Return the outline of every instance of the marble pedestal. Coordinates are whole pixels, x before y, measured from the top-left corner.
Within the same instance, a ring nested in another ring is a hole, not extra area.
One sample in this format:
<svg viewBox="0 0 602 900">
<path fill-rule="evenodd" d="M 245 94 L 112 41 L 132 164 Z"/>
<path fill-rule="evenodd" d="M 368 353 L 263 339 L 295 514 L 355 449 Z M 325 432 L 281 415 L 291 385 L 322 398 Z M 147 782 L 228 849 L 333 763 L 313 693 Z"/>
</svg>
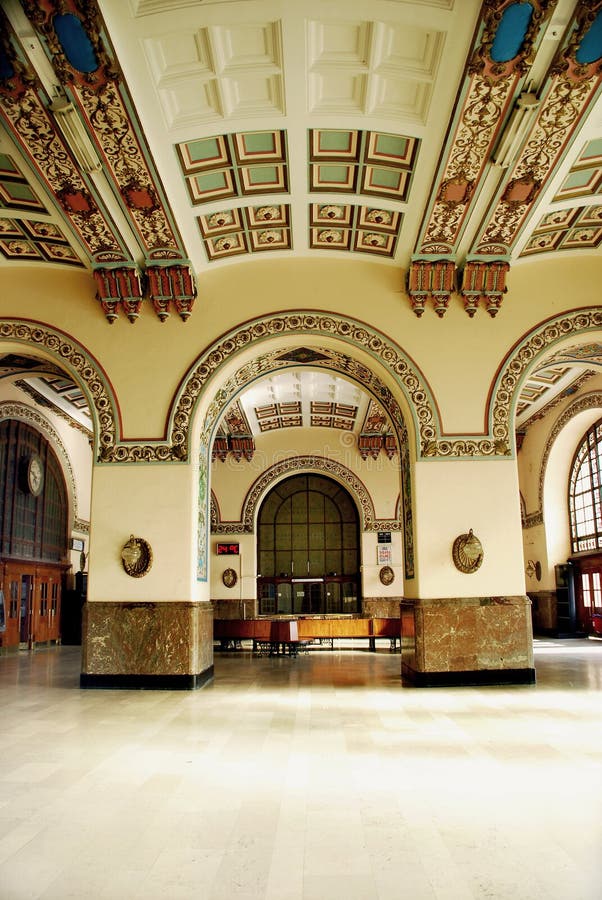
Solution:
<svg viewBox="0 0 602 900">
<path fill-rule="evenodd" d="M 210 603 L 174 602 L 89 602 L 84 605 L 82 636 L 82 670 L 80 681 L 81 687 L 180 689 L 188 690 L 200 687 L 213 677 L 213 615 Z"/>
<path fill-rule="evenodd" d="M 498 597 L 447 598 L 403 600 L 401 604 L 402 681 L 415 686 L 427 686 L 535 683 L 530 600 L 525 596 L 503 596 Z"/>
</svg>

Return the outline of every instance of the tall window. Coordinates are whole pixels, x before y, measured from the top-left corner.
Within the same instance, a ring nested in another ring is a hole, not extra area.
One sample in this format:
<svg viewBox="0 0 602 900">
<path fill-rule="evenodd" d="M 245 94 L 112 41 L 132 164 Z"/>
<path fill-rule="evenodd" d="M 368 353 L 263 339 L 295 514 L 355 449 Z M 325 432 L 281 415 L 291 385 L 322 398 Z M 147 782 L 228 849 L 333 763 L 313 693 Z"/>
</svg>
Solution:
<svg viewBox="0 0 602 900">
<path fill-rule="evenodd" d="M 358 512 L 350 495 L 335 481 L 321 475 L 296 475 L 281 482 L 268 494 L 261 507 L 258 519 L 258 588 L 260 614 L 343 613 L 356 613 L 360 610 L 359 581 L 360 556 Z"/>
<path fill-rule="evenodd" d="M 578 552 L 602 549 L 602 418 L 587 431 L 573 459 L 569 484 L 569 509 L 572 552 Z"/>
<path fill-rule="evenodd" d="M 64 561 L 67 554 L 67 493 L 59 462 L 48 442 L 37 430 L 18 420 L 7 419 L 0 422 L 0 554 L 5 557 L 54 562 Z M 23 464 L 34 454 L 39 458 L 42 473 L 43 487 L 39 493 L 32 493 L 24 483 Z"/>
</svg>

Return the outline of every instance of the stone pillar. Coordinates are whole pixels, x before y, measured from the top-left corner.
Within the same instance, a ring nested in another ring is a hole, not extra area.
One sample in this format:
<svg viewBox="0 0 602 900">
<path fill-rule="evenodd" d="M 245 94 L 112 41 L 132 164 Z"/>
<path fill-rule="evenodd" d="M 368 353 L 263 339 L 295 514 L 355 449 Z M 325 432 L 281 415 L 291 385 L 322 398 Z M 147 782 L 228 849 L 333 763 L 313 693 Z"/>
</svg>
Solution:
<svg viewBox="0 0 602 900">
<path fill-rule="evenodd" d="M 473 685 L 484 684 L 530 683 L 535 681 L 532 639 L 530 602 L 526 596 L 494 596 L 496 597 L 440 598 L 401 602 L 402 632 L 402 681 L 417 686 Z"/>
<path fill-rule="evenodd" d="M 213 616 L 207 582 L 197 582 L 197 513 L 198 479 L 191 466 L 181 463 L 154 464 L 137 463 L 122 465 L 97 465 L 94 470 L 92 492 L 88 595 L 83 617 L 81 686 L 86 687 L 126 687 L 193 689 L 199 687 L 213 676 Z M 146 542 L 152 554 L 151 564 L 145 574 L 133 578 L 124 568 L 120 552 L 132 534 Z"/>
<path fill-rule="evenodd" d="M 512 459 L 449 460 L 423 461 L 416 464 L 415 486 L 417 534 L 416 545 L 416 579 L 406 583 L 406 595 L 401 605 L 402 657 L 402 678 L 404 683 L 424 686 L 473 684 L 532 683 L 535 679 L 533 663 L 531 609 L 525 590 L 519 494 L 516 464 Z M 482 543 L 483 559 L 474 571 L 464 573 L 455 566 L 452 551 L 455 539 L 471 530 Z"/>
</svg>

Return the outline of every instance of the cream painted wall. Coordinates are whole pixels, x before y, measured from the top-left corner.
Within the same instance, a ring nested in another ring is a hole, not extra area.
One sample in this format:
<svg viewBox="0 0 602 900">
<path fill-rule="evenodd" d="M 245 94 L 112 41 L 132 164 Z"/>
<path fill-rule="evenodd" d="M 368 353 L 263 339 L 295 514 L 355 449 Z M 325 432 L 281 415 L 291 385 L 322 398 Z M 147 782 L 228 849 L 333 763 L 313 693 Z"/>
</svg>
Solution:
<svg viewBox="0 0 602 900">
<path fill-rule="evenodd" d="M 230 456 L 225 462 L 215 461 L 211 468 L 211 487 L 218 500 L 222 521 L 240 521 L 244 499 L 255 480 L 267 469 L 288 457 L 314 455 L 333 460 L 354 472 L 364 485 L 372 500 L 377 518 L 394 518 L 400 487 L 400 468 L 399 455 L 390 460 L 382 452 L 377 460 L 363 460 L 357 451 L 355 437 L 348 432 L 325 428 L 290 428 L 259 435 L 256 440 L 256 451 L 252 460 L 237 462 Z"/>
<path fill-rule="evenodd" d="M 89 601 L 184 601 L 210 599 L 207 582 L 196 582 L 197 546 L 196 499 L 196 477 L 192 466 L 184 464 L 131 465 L 95 466 L 93 471 L 92 512 L 88 591 Z M 129 577 L 123 568 L 120 553 L 131 534 L 147 541 L 151 546 L 154 558 L 150 572 L 141 578 Z"/>
<path fill-rule="evenodd" d="M 162 438 L 170 406 L 181 379 L 205 347 L 226 332 L 252 317 L 287 309 L 319 308 L 364 320 L 397 342 L 422 370 L 432 390 L 446 432 L 483 432 L 488 394 L 497 369 L 514 343 L 541 321 L 576 306 L 598 305 L 602 265 L 601 259 L 581 253 L 578 266 L 567 266 L 564 260 L 534 260 L 512 267 L 508 293 L 495 320 L 481 310 L 472 320 L 464 313 L 461 298 L 453 296 L 446 316 L 440 320 L 429 308 L 420 320 L 413 313 L 403 290 L 403 271 L 363 260 L 305 259 L 259 259 L 218 268 L 203 274 L 193 316 L 185 325 L 175 314 L 162 325 L 151 309 L 144 309 L 135 326 L 123 318 L 109 326 L 94 296 L 94 284 L 89 272 L 21 266 L 3 267 L 0 273 L 0 316 L 19 316 L 46 322 L 76 337 L 102 364 L 119 400 L 125 438 Z"/>
<path fill-rule="evenodd" d="M 542 565 L 542 578 L 539 583 L 534 577 L 528 578 L 527 587 L 531 590 L 555 590 L 555 575 L 554 566 L 564 562 L 571 553 L 568 519 L 567 492 L 571 461 L 578 445 L 588 427 L 602 415 L 602 408 L 594 407 L 577 415 L 566 424 L 553 443 L 547 460 L 544 485 L 543 524 L 524 530 L 525 559 L 540 561 Z M 580 390 L 555 407 L 541 420 L 529 427 L 521 450 L 518 455 L 520 489 L 526 502 L 527 515 L 539 510 L 539 493 L 540 475 L 547 446 L 557 423 L 576 401 L 588 394 L 602 391 L 602 374 L 589 379 Z"/>
<path fill-rule="evenodd" d="M 240 521 L 244 499 L 255 480 L 267 469 L 278 462 L 291 456 L 316 455 L 338 462 L 353 472 L 364 485 L 372 500 L 377 518 L 394 520 L 400 486 L 399 456 L 389 460 L 383 453 L 376 459 L 362 460 L 356 448 L 356 439 L 350 433 L 326 428 L 298 429 L 291 428 L 259 435 L 256 441 L 256 452 L 251 462 L 237 462 L 230 457 L 225 462 L 215 461 L 211 468 L 211 487 L 218 501 L 223 522 Z M 254 535 L 234 535 L 232 539 L 240 542 L 241 559 L 213 556 L 214 566 L 211 579 L 211 599 L 227 599 L 252 598 L 256 596 L 256 547 Z M 376 533 L 362 533 L 362 580 L 364 597 L 397 596 L 403 591 L 403 562 L 401 533 L 392 533 L 393 565 L 396 577 L 393 585 L 383 586 L 378 576 L 380 569 L 376 562 Z M 222 582 L 223 569 L 239 566 L 241 578 L 234 589 L 225 588 Z M 223 538 L 218 535 L 212 538 L 213 545 Z"/>
<path fill-rule="evenodd" d="M 416 466 L 416 514 L 417 536 L 416 552 L 417 578 L 407 583 L 406 594 L 420 598 L 519 595 L 525 592 L 522 537 L 516 463 L 512 460 L 478 461 L 458 461 L 418 462 Z M 455 568 L 452 557 L 452 546 L 456 537 L 468 532 L 471 527 L 484 547 L 484 561 L 474 574 L 463 574 Z"/>
</svg>

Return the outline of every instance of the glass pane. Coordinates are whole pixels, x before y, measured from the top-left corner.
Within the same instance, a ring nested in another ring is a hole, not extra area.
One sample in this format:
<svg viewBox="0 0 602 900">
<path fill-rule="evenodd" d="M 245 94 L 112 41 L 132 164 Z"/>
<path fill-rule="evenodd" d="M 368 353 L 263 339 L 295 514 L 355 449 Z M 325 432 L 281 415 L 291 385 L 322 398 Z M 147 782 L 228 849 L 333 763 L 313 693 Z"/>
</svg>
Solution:
<svg viewBox="0 0 602 900">
<path fill-rule="evenodd" d="M 279 583 L 277 586 L 277 610 L 278 614 L 291 614 L 293 610 L 292 607 L 292 587 L 290 583 Z"/>
<path fill-rule="evenodd" d="M 259 526 L 259 536 L 260 546 L 262 550 L 270 550 L 274 549 L 274 529 L 272 523 L 268 524 L 263 524 Z"/>
<path fill-rule="evenodd" d="M 313 577 L 322 577 L 325 571 L 325 555 L 323 551 L 317 550 L 311 550 L 309 558 L 310 567 L 309 568 L 309 574 Z"/>
<path fill-rule="evenodd" d="M 322 495 L 314 491 L 311 491 L 308 497 L 309 505 L 309 522 L 322 522 L 324 517 L 324 499 Z"/>
<path fill-rule="evenodd" d="M 299 492 L 292 496 L 292 521 L 295 523 L 307 522 L 307 494 Z"/>
<path fill-rule="evenodd" d="M 332 550 L 327 550 L 325 554 L 325 574 L 341 574 L 343 570 L 342 562 L 343 556 L 342 551 Z"/>
<path fill-rule="evenodd" d="M 283 577 L 289 576 L 291 572 L 291 558 L 289 550 L 282 552 L 276 552 L 275 557 L 275 575 Z"/>
<path fill-rule="evenodd" d="M 265 577 L 269 577 L 275 575 L 275 555 L 271 552 L 261 552 L 259 556 L 259 574 Z"/>
<path fill-rule="evenodd" d="M 324 548 L 325 544 L 324 526 L 320 525 L 313 525 L 309 532 L 309 545 L 312 550 L 319 550 Z"/>
<path fill-rule="evenodd" d="M 298 551 L 307 549 L 308 537 L 308 530 L 306 524 L 292 525 L 292 543 L 291 545 L 294 550 Z"/>
<path fill-rule="evenodd" d="M 288 552 L 292 544 L 291 533 L 291 525 L 278 525 L 275 534 L 275 540 L 276 550 L 285 550 Z"/>
</svg>

